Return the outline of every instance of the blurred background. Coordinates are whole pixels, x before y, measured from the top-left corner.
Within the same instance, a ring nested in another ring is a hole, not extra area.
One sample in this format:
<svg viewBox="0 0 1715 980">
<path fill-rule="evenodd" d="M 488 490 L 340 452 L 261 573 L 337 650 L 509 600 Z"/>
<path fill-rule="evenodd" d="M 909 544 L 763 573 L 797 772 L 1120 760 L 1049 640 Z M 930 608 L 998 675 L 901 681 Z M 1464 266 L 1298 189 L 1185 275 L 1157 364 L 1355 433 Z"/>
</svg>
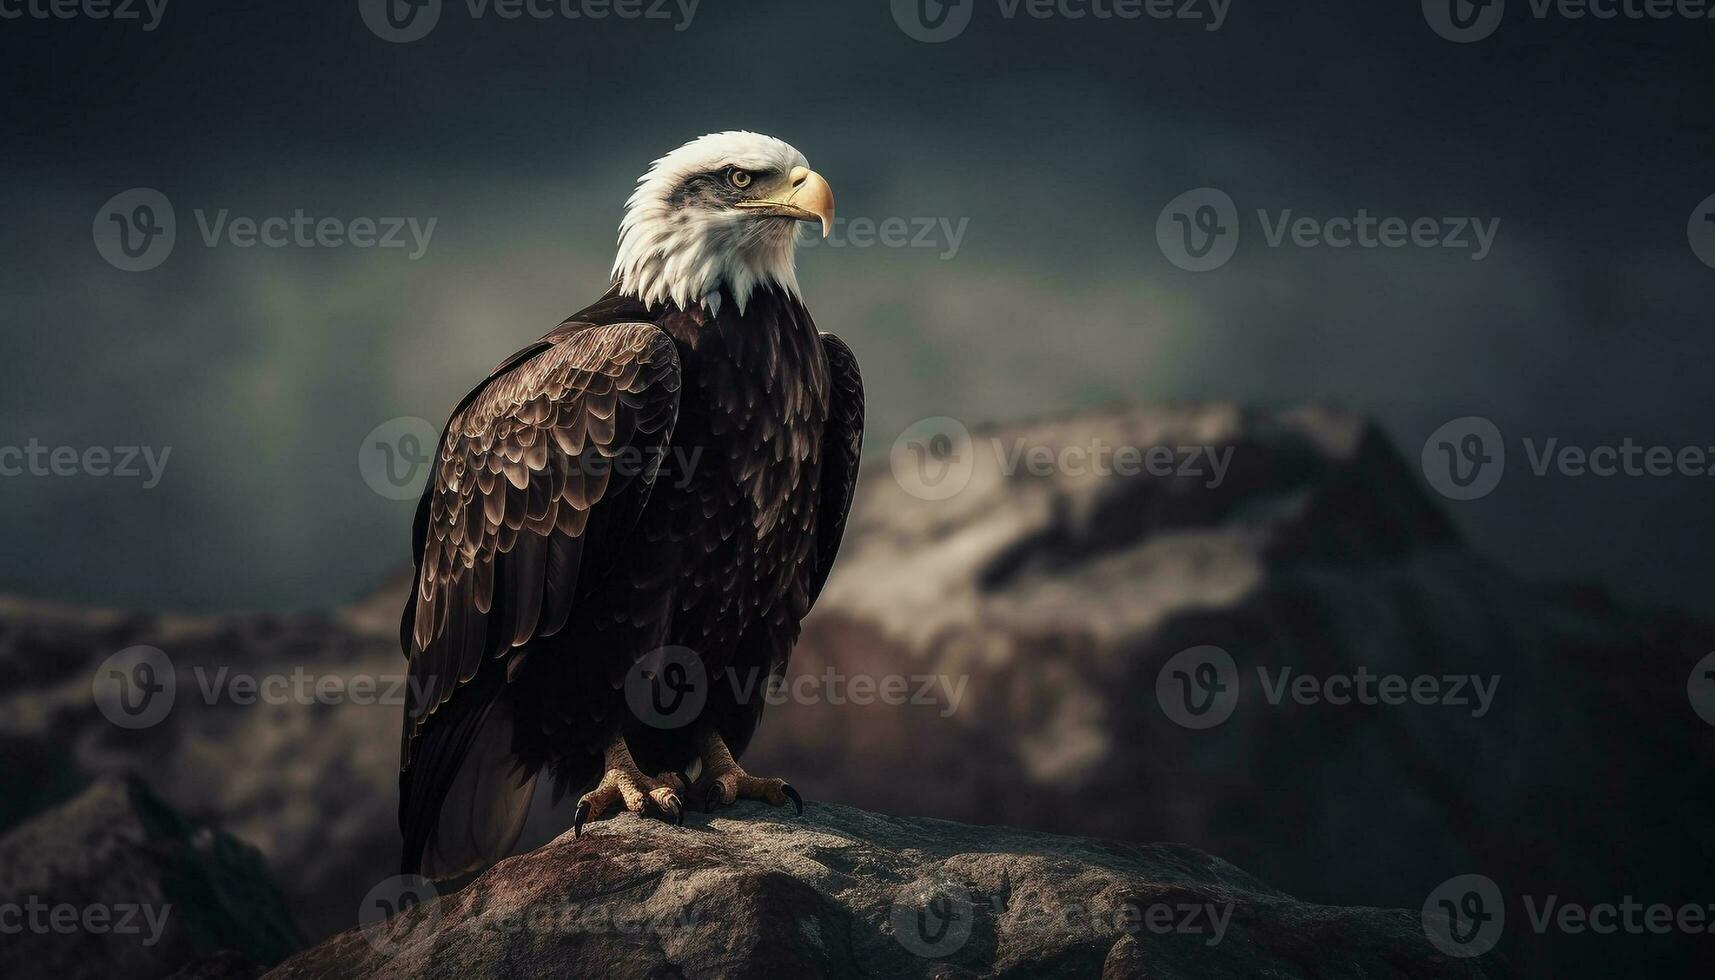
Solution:
<svg viewBox="0 0 1715 980">
<path fill-rule="evenodd" d="M 948 219 L 963 240 L 938 231 L 927 246 L 806 249 L 800 271 L 822 327 L 846 335 L 865 360 L 872 451 L 922 416 L 1004 420 L 1118 399 L 1330 402 L 1365 412 L 1413 451 L 1448 418 L 1485 415 L 1512 439 L 1704 445 L 1715 396 L 1706 382 L 1708 269 L 1686 245 L 1690 213 L 1710 193 L 1708 22 L 1534 20 L 1525 5 L 1481 44 L 1448 43 L 1413 4 L 1327 3 L 1314 8 L 1235 4 L 1223 22 L 1006 17 L 982 3 L 960 37 L 930 45 L 905 34 L 885 2 L 705 2 L 683 21 L 473 18 L 460 2 L 416 43 L 390 44 L 366 28 L 356 3 L 173 2 L 154 31 L 112 21 L 19 19 L 5 23 L 4 302 L 9 353 L 0 399 L 19 443 L 172 446 L 169 475 L 146 494 L 126 480 L 4 480 L 0 496 L 18 552 L 0 586 L 40 596 L 179 608 L 300 608 L 361 595 L 404 557 L 410 506 L 369 494 L 351 462 L 366 432 L 395 416 L 441 421 L 477 375 L 603 290 L 623 202 L 648 161 L 696 134 L 743 127 L 787 138 L 835 183 L 843 217 Z M 1535 574 L 1600 581 L 1644 600 L 1709 609 L 1714 533 L 1701 480 L 1523 479 L 1453 513 L 1481 549 Z M 1387 216 L 1470 216 L 1501 221 L 1493 250 L 1268 248 L 1254 209 L 1330 218 L 1363 209 Z M 428 249 L 205 246 L 194 210 L 238 216 L 409 217 L 437 221 Z M 1207 185 L 1232 195 L 1248 224 L 1233 261 L 1193 276 L 1167 262 L 1153 234 L 1161 209 L 1183 191 Z M 91 226 L 108 199 L 137 186 L 159 190 L 178 211 L 178 245 L 148 275 L 119 272 L 92 247 Z"/>
<path fill-rule="evenodd" d="M 506 5 L 434 3 L 403 29 L 370 2 L 138 1 L 135 21 L 0 1 L 0 215 L 0 445 L 17 449 L 0 484 L 6 538 L 3 684 L 16 824 L 105 774 L 140 770 L 168 805 L 260 847 L 289 909 L 278 937 L 235 939 L 259 960 L 350 925 L 357 897 L 391 866 L 396 708 L 195 706 L 140 732 L 109 726 L 88 699 L 90 670 L 133 643 L 165 650 L 187 692 L 191 666 L 398 672 L 393 642 L 416 487 L 411 457 L 485 370 L 603 292 L 624 199 L 650 160 L 700 133 L 744 127 L 791 141 L 835 187 L 843 228 L 800 251 L 800 279 L 817 322 L 856 350 L 868 385 L 868 458 L 853 535 L 795 666 L 967 677 L 964 708 L 950 712 L 785 704 L 755 750 L 821 798 L 980 822 L 1197 845 L 1311 901 L 1416 908 L 1444 878 L 1481 870 L 1504 889 L 1708 903 L 1711 733 L 1693 666 L 1714 647 L 1710 297 L 1715 268 L 1711 19 L 1572 17 L 1519 0 L 1492 5 L 1462 37 L 1437 3 L 1175 4 L 1184 16 L 1121 18 L 969 0 L 666 3 L 639 17 L 501 16 Z M 1446 722 L 1446 706 L 1364 711 L 1266 705 L 1253 664 L 1501 676 L 1496 713 Z M 1231 447 L 1226 481 L 1007 473 L 1001 446 L 1086 446 Z M 1153 697 L 1163 663 L 1199 643 L 1232 651 L 1249 700 L 1213 735 L 1172 723 Z M 1512 932 L 1506 946 L 1523 973 L 1671 971 L 1689 962 L 1673 943 L 1547 939 Z M 924 421 L 970 443 L 976 478 L 950 500 L 914 491 L 889 453 Z M 1695 448 L 1709 459 L 1662 476 L 1601 477 L 1532 459 L 1552 445 Z M 1364 214 L 1458 231 L 1459 241 L 1337 249 L 1275 228 Z M 1505 475 L 1475 498 L 1429 464 L 1482 418 L 1505 447 Z M 1163 229 L 1200 218 L 1222 192 L 1231 260 L 1194 272 Z M 246 244 L 245 218 L 342 228 L 336 243 Z M 136 477 L 95 473 L 88 448 L 135 453 Z M 400 219 L 399 247 L 361 247 L 366 220 Z"/>
</svg>

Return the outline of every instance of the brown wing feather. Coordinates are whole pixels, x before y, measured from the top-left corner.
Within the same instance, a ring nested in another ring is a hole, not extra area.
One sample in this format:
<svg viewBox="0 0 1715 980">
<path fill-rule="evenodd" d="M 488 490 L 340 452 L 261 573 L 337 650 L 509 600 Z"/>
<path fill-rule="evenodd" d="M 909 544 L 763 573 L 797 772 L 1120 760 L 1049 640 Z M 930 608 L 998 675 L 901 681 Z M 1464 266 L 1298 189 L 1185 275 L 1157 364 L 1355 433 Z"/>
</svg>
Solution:
<svg viewBox="0 0 1715 980">
<path fill-rule="evenodd" d="M 653 473 L 616 473 L 615 467 L 587 465 L 596 458 L 609 461 L 628 448 L 647 453 L 669 443 L 677 413 L 680 376 L 672 341 L 652 324 L 624 323 L 581 329 L 511 360 L 453 414 L 441 441 L 436 469 L 419 513 L 417 586 L 405 636 L 412 683 L 408 690 L 402 766 L 409 767 L 412 744 L 457 688 L 473 679 L 486 659 L 504 658 L 533 638 L 558 632 L 570 617 L 579 568 L 592 562 L 582 535 L 590 517 L 621 493 L 646 494 Z M 636 499 L 619 508 L 635 519 Z"/>
</svg>

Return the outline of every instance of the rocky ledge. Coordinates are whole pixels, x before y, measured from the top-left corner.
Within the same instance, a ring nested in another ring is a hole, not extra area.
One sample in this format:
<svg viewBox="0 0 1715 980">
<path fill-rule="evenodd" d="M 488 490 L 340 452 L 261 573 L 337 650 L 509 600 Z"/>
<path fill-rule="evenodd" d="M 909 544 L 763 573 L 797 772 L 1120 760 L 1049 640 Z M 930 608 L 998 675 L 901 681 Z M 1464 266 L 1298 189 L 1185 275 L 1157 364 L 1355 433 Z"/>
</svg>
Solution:
<svg viewBox="0 0 1715 980">
<path fill-rule="evenodd" d="M 566 975 L 621 977 L 1075 977 L 1102 978 L 1483 977 L 1490 961 L 1449 959 L 1430 944 L 1416 911 L 1328 907 L 1300 902 L 1217 858 L 1185 846 L 1130 844 L 875 814 L 839 805 L 811 804 L 801 818 L 749 802 L 681 827 L 625 815 L 501 863 L 461 890 L 441 896 L 414 882 L 384 901 L 408 911 L 341 934 L 284 962 L 269 978 L 385 977 L 446 978 Z"/>
</svg>

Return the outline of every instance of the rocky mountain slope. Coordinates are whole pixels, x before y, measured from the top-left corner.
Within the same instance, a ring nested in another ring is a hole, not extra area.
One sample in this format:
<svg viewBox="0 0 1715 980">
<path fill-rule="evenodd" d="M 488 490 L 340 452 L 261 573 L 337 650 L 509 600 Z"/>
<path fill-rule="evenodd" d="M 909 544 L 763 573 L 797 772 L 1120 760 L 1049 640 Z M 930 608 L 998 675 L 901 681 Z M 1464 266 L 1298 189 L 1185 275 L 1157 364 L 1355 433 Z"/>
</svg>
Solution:
<svg viewBox="0 0 1715 980">
<path fill-rule="evenodd" d="M 1318 904 L 1418 908 L 1444 880 L 1474 872 L 1496 882 L 1511 914 L 1502 947 L 1526 974 L 1666 975 L 1698 960 L 1693 936 L 1600 936 L 1528 929 L 1525 901 L 1707 903 L 1715 820 L 1715 735 L 1687 703 L 1687 675 L 1715 645 L 1715 628 L 1671 613 L 1617 607 L 1598 592 L 1522 583 L 1455 533 L 1441 506 L 1382 435 L 1360 419 L 1326 411 L 1262 413 L 1215 405 L 1102 412 L 935 439 L 964 485 L 953 495 L 923 484 L 908 453 L 897 476 L 885 457 L 866 470 L 841 558 L 792 662 L 791 685 L 766 716 L 745 765 L 790 778 L 810 798 L 890 812 L 1132 841 L 1183 841 Z M 164 799 L 196 819 L 216 822 L 262 849 L 311 939 L 352 927 L 364 895 L 394 870 L 398 704 L 382 697 L 402 668 L 395 644 L 402 581 L 370 601 L 323 615 L 149 616 L 0 602 L 0 743 L 12 762 L 0 787 L 0 825 L 74 792 L 91 774 L 141 770 Z M 90 696 L 110 656 L 139 644 L 160 649 L 171 663 L 175 705 L 151 727 L 119 728 Z M 1129 475 L 1110 472 L 1115 447 L 1167 449 L 1172 465 Z M 311 694 L 245 698 L 244 676 L 300 678 Z M 1406 685 L 1402 704 L 1351 696 L 1382 677 Z M 1196 715 L 1192 684 L 1226 692 L 1215 714 Z"/>
<path fill-rule="evenodd" d="M 99 980 L 164 977 L 182 968 L 210 977 L 254 976 L 302 945 L 283 899 L 256 849 L 213 828 L 188 822 L 157 800 L 135 779 L 103 779 L 69 801 L 25 822 L 0 838 L 0 926 L 7 933 L 0 945 L 0 974 L 14 980 Z"/>
<path fill-rule="evenodd" d="M 333 937 L 266 975 L 273 980 L 337 977 L 448 978 L 558 974 L 621 978 L 918 977 L 1066 977 L 1150 980 L 1271 977 L 1483 977 L 1478 961 L 1447 958 L 1430 945 L 1416 913 L 1314 906 L 1299 902 L 1219 860 L 1183 846 L 1124 844 L 872 814 L 844 806 L 812 804 L 802 817 L 746 802 L 711 819 L 697 814 L 682 828 L 628 814 L 599 824 L 579 840 L 568 834 L 535 852 L 505 861 L 457 893 L 439 898 L 425 891 L 408 913 Z"/>
</svg>

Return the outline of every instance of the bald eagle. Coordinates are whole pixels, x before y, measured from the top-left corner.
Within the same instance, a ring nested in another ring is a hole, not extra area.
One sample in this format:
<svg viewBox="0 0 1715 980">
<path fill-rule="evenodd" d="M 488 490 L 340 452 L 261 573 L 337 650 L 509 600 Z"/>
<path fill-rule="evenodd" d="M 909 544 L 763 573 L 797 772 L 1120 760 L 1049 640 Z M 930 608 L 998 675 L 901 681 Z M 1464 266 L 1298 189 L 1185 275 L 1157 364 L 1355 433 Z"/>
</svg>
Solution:
<svg viewBox="0 0 1715 980">
<path fill-rule="evenodd" d="M 736 762 L 758 726 L 768 679 L 779 677 L 838 550 L 854 490 L 863 424 L 863 386 L 848 345 L 817 330 L 802 300 L 793 263 L 799 222 L 818 222 L 825 237 L 835 215 L 832 190 L 797 150 L 780 140 L 744 131 L 697 138 L 653 163 L 626 204 L 611 287 L 600 299 L 506 360 L 459 403 L 446 425 L 414 523 L 415 586 L 404 610 L 400 640 L 410 662 L 401 750 L 400 814 L 404 871 L 441 879 L 492 865 L 515 845 L 540 774 L 550 774 L 556 796 L 581 791 L 573 828 L 621 809 L 679 821 L 693 800 L 710 810 L 742 798 L 803 807 L 800 795 L 782 779 L 753 777 Z M 692 651 L 703 688 L 694 717 L 665 724 L 628 704 L 627 680 L 661 650 Z"/>
</svg>

